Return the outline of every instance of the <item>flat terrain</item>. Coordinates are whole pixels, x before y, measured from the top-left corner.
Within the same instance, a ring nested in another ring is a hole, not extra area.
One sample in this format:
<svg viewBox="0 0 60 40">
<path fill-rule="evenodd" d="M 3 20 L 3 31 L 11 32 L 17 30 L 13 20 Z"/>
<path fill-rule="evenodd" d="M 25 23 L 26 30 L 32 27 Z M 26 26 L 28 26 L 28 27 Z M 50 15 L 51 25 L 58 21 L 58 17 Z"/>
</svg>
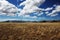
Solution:
<svg viewBox="0 0 60 40">
<path fill-rule="evenodd" d="M 60 40 L 60 22 L 48 23 L 49 22 L 45 23 L 0 23 L 0 40 Z"/>
</svg>

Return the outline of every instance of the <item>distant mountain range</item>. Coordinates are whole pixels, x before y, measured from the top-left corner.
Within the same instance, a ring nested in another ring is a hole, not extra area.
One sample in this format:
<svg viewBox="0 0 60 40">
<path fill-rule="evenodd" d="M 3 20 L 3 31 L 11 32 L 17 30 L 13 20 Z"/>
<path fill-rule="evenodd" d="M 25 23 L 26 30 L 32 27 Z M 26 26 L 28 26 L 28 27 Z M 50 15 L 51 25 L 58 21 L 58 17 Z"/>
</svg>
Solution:
<svg viewBox="0 0 60 40">
<path fill-rule="evenodd" d="M 28 21 L 16 20 L 8 20 L 6 21 L 2 21 L 5 22 L 15 22 L 20 23 L 31 22 L 37 22 L 35 23 L 42 22 L 60 22 L 60 20 L 48 20 L 36 21 Z"/>
</svg>

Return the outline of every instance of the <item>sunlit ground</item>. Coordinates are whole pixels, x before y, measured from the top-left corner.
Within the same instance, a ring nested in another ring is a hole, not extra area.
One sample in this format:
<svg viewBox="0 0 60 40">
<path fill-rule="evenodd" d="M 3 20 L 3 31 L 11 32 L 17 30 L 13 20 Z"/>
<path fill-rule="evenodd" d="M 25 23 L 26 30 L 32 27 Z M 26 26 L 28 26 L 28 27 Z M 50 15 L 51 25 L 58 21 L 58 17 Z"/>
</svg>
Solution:
<svg viewBox="0 0 60 40">
<path fill-rule="evenodd" d="M 60 40 L 60 22 L 50 23 L 46 22 L 48 23 L 0 23 L 0 40 Z"/>
</svg>

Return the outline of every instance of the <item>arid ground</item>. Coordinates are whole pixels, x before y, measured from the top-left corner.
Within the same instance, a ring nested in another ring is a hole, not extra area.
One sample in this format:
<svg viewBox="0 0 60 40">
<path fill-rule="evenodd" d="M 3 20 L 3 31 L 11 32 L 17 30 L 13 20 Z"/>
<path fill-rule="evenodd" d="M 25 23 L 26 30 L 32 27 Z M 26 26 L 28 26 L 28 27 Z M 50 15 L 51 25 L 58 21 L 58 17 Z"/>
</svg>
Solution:
<svg viewBox="0 0 60 40">
<path fill-rule="evenodd" d="M 0 23 L 0 40 L 60 40 L 60 22 L 50 23 L 46 22 L 48 23 Z"/>
</svg>

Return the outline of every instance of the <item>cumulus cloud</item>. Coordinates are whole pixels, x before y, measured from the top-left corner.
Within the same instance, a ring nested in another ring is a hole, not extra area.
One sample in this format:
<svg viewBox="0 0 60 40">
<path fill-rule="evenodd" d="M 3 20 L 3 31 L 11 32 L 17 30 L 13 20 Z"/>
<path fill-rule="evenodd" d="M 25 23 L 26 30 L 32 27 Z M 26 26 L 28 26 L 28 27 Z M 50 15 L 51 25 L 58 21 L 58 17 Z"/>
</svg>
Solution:
<svg viewBox="0 0 60 40">
<path fill-rule="evenodd" d="M 39 16 L 40 16 L 44 14 L 44 11 L 46 15 L 49 16 L 54 16 L 58 15 L 58 12 L 60 12 L 60 5 L 53 5 L 53 7 L 49 8 L 51 7 L 45 8 L 47 9 L 39 8 L 40 4 L 41 6 L 43 2 L 44 4 L 45 0 L 27 0 L 21 3 L 19 6 L 24 6 L 23 9 L 20 9 L 18 8 L 14 5 L 5 0 L 0 0 L 0 15 L 15 16 L 17 12 L 18 16 L 24 15 L 22 16 L 26 17 L 37 18 L 38 15 Z M 36 14 L 37 16 L 36 16 L 31 17 L 29 14 L 33 13 L 36 12 Z M 55 7 L 55 8 L 54 9 L 54 7 Z M 49 12 L 50 11 L 52 12 Z"/>
<path fill-rule="evenodd" d="M 38 8 L 40 7 L 38 6 L 45 2 L 45 0 L 27 0 L 23 2 L 19 5 L 21 6 L 24 5 L 24 8 L 20 11 L 19 16 L 22 15 L 27 15 L 34 12 L 39 12 L 45 9 Z"/>
<path fill-rule="evenodd" d="M 0 15 L 9 15 L 7 16 L 11 15 L 9 16 L 15 16 L 15 14 L 18 10 L 18 8 L 14 5 L 5 0 L 0 0 Z"/>
<path fill-rule="evenodd" d="M 36 16 L 24 15 L 24 17 L 29 18 L 37 18 L 37 16 Z"/>
<path fill-rule="evenodd" d="M 44 10 L 45 11 L 49 11 L 53 9 L 53 7 L 49 8 L 49 7 Z"/>
<path fill-rule="evenodd" d="M 20 13 L 18 14 L 18 16 L 21 16 L 21 15 L 29 15 L 29 14 L 36 12 L 36 14 L 37 16 L 40 16 L 44 14 L 43 11 L 45 12 L 46 15 L 48 15 L 48 16 L 55 16 L 58 15 L 58 12 L 60 12 L 60 5 L 59 6 L 53 5 L 53 7 L 49 7 L 45 9 L 39 8 L 40 5 L 45 2 L 45 0 L 27 0 L 23 2 L 19 5 L 20 6 L 24 5 L 24 8 L 22 10 L 20 10 Z M 49 11 L 51 11 L 50 13 Z M 54 7 L 55 7 L 55 8 Z M 54 9 L 54 10 L 53 10 Z"/>
<path fill-rule="evenodd" d="M 45 13 L 49 16 L 54 16 L 58 15 L 58 14 L 60 11 L 60 5 L 56 5 L 58 6 L 55 6 L 54 11 L 53 9 L 51 13 L 47 12 Z"/>
</svg>

